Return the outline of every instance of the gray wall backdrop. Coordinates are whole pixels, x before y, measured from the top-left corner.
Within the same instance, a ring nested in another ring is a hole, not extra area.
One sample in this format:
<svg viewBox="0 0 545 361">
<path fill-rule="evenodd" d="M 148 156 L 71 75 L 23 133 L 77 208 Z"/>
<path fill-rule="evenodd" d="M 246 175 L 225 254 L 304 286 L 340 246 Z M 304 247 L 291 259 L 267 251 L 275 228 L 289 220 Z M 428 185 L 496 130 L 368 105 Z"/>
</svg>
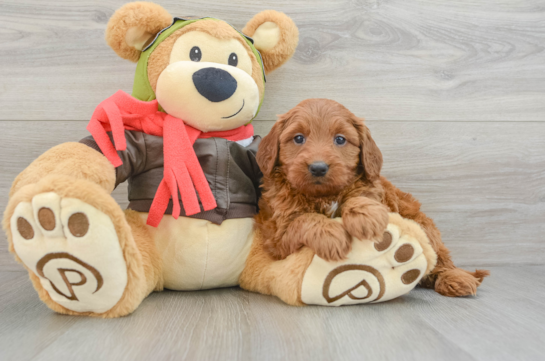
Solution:
<svg viewBox="0 0 545 361">
<path fill-rule="evenodd" d="M 384 174 L 402 189 L 413 193 L 422 201 L 424 210 L 435 219 L 458 264 L 469 266 L 517 264 L 542 264 L 545 250 L 545 17 L 543 0 L 422 1 L 395 0 L 319 1 L 256 1 L 232 0 L 184 1 L 158 0 L 173 15 L 205 15 L 221 18 L 240 28 L 257 12 L 270 8 L 283 11 L 292 17 L 300 29 L 300 43 L 294 58 L 282 68 L 268 77 L 265 102 L 255 126 L 258 134 L 266 134 L 276 117 L 306 98 L 323 97 L 338 100 L 358 115 L 364 117 L 385 157 Z M 103 34 L 108 18 L 126 1 L 98 0 L 1 0 L 0 8 L 0 207 L 4 208 L 11 182 L 32 160 L 52 146 L 61 142 L 78 140 L 87 135 L 85 126 L 96 105 L 120 88 L 130 93 L 135 65 L 119 58 L 105 43 Z M 0 237 L 0 270 L 21 270 L 8 253 L 3 233 Z M 114 195 L 121 204 L 126 204 L 126 188 L 120 187 Z"/>
</svg>

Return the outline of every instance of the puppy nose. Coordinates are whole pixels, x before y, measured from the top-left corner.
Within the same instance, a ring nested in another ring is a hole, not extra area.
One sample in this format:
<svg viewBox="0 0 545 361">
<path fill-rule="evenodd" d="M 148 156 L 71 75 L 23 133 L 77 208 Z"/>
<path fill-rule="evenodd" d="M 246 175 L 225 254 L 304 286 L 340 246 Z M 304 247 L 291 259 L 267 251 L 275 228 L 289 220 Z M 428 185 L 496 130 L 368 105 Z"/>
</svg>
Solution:
<svg viewBox="0 0 545 361">
<path fill-rule="evenodd" d="M 309 165 L 309 170 L 313 177 L 320 177 L 325 175 L 328 171 L 329 167 L 326 163 L 322 162 L 315 162 Z"/>
<path fill-rule="evenodd" d="M 192 76 L 195 87 L 200 94 L 211 102 L 220 102 L 229 98 L 233 95 L 237 88 L 237 81 L 230 73 L 222 69 L 210 67 L 208 68 L 204 68 L 197 71 Z"/>
</svg>

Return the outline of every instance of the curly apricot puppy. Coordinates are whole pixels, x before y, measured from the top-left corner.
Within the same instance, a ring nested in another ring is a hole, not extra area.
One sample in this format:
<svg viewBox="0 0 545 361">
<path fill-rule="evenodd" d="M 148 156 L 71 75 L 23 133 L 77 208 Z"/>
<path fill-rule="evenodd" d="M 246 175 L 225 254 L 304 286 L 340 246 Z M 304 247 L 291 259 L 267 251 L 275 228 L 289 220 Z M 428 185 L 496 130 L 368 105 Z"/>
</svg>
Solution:
<svg viewBox="0 0 545 361">
<path fill-rule="evenodd" d="M 310 99 L 302 102 L 285 114 L 281 115 L 267 136 L 262 139 L 257 156 L 257 161 L 263 173 L 262 197 L 259 203 L 260 211 L 256 218 L 256 223 L 264 237 L 264 246 L 272 257 L 281 260 L 304 246 L 311 247 L 320 258 L 333 261 L 343 259 L 351 249 L 351 237 L 380 241 L 388 222 L 388 212 L 396 212 L 419 223 L 425 231 L 438 255 L 437 265 L 430 275 L 421 281 L 421 285 L 432 288 L 445 296 L 462 296 L 474 294 L 488 271 L 478 270 L 472 273 L 455 267 L 435 225 L 420 209 L 420 204 L 411 194 L 402 192 L 380 175 L 383 161 L 382 155 L 364 122 L 339 103 L 325 99 Z M 342 224 L 332 219 L 342 216 Z"/>
<path fill-rule="evenodd" d="M 268 251 L 274 258 L 284 258 L 306 245 L 315 251 L 318 256 L 327 260 L 341 260 L 350 251 L 352 236 L 361 239 L 381 240 L 388 221 L 388 208 L 382 204 L 382 190 L 379 179 L 382 162 L 382 155 L 363 122 L 338 103 L 322 99 L 306 100 L 281 117 L 260 145 L 257 160 L 264 174 L 263 196 L 260 205 L 261 212 L 258 218 L 258 224 L 268 238 L 264 241 Z M 338 223 L 331 218 L 342 216 L 343 224 Z"/>
</svg>

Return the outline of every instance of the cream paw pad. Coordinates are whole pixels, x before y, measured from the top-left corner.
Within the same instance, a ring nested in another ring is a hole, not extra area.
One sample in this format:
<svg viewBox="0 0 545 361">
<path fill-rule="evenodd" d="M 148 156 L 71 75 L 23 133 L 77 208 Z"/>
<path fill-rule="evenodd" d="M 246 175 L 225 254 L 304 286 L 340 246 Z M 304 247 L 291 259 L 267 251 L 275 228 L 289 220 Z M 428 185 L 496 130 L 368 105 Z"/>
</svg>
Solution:
<svg viewBox="0 0 545 361">
<path fill-rule="evenodd" d="M 354 239 L 352 249 L 345 260 L 337 262 L 329 262 L 315 255 L 303 278 L 301 294 L 302 303 L 309 304 L 335 306 L 364 303 L 388 301 L 411 291 L 425 274 L 435 266 L 436 257 L 425 234 L 414 222 L 406 220 L 395 214 L 390 214 L 390 222 L 383 235 L 383 239 L 378 242 Z"/>
<path fill-rule="evenodd" d="M 127 268 L 113 223 L 107 215 L 78 199 L 72 198 L 62 198 L 52 191 L 34 196 L 31 202 L 20 202 L 10 220 L 13 233 L 13 242 L 16 253 L 29 270 L 39 277 L 41 284 L 55 302 L 72 311 L 101 313 L 110 309 L 121 299 L 127 283 Z"/>
</svg>

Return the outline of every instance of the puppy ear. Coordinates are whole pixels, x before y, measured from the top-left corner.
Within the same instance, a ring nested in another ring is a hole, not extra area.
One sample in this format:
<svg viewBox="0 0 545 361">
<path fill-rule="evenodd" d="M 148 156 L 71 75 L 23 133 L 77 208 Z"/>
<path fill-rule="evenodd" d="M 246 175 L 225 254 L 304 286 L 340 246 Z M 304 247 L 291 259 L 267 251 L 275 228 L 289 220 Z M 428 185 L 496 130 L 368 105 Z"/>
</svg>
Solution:
<svg viewBox="0 0 545 361">
<path fill-rule="evenodd" d="M 134 62 L 138 61 L 142 50 L 153 40 L 158 32 L 172 23 L 172 17 L 165 9 L 156 4 L 148 2 L 133 2 L 123 6 L 113 14 L 108 23 L 105 36 L 108 44 L 120 57 Z"/>
<path fill-rule="evenodd" d="M 366 178 L 372 182 L 379 179 L 383 161 L 382 153 L 371 136 L 369 129 L 365 125 L 362 118 L 357 118 L 354 124 L 360 135 L 360 153 L 361 161 Z"/>
<path fill-rule="evenodd" d="M 255 47 L 260 51 L 262 57 L 265 70 L 267 74 L 284 64 L 294 53 L 298 43 L 299 35 L 298 29 L 293 21 L 288 16 L 283 13 L 272 10 L 266 10 L 255 15 L 246 25 L 242 31 L 245 34 L 253 38 Z"/>
<path fill-rule="evenodd" d="M 284 127 L 288 114 L 279 115 L 279 118 L 273 126 L 268 134 L 264 137 L 259 145 L 256 157 L 257 164 L 264 175 L 270 175 L 278 164 L 279 150 L 279 139 Z"/>
</svg>

